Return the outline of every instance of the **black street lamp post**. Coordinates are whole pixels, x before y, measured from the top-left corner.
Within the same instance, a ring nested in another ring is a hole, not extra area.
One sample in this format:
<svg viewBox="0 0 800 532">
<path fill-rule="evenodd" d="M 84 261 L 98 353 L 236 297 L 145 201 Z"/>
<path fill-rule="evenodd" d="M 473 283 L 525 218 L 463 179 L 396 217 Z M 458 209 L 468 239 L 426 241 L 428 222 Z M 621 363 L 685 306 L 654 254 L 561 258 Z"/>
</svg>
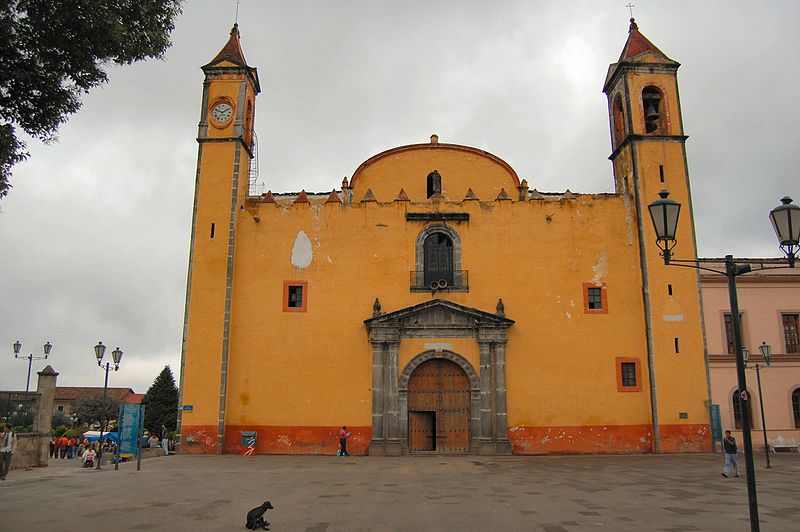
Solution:
<svg viewBox="0 0 800 532">
<path fill-rule="evenodd" d="M 30 377 L 32 362 L 34 360 L 42 360 L 47 359 L 52 349 L 52 345 L 49 341 L 43 346 L 44 356 L 36 356 L 31 353 L 27 356 L 20 357 L 19 354 L 23 344 L 18 340 L 12 345 L 14 352 L 15 358 L 22 359 L 27 359 L 29 362 L 26 384 L 26 397 L 29 392 Z"/>
<path fill-rule="evenodd" d="M 97 464 L 96 469 L 101 469 L 103 439 L 103 435 L 106 425 L 106 405 L 108 381 L 108 377 L 111 366 L 111 361 L 107 362 L 103 366 L 102 361 L 106 348 L 101 341 L 94 348 L 98 366 L 105 370 L 105 379 L 103 393 L 103 402 L 101 410 L 101 427 L 100 436 L 98 441 Z M 113 371 L 118 371 L 123 353 L 118 346 L 112 352 L 112 356 L 114 364 Z"/>
<path fill-rule="evenodd" d="M 745 366 L 735 277 L 752 271 L 751 265 L 761 263 L 745 260 L 735 261 L 732 255 L 725 255 L 725 272 L 701 266 L 698 260 L 674 260 L 672 251 L 676 244 L 676 233 L 681 204 L 668 198 L 668 191 L 662 190 L 659 198 L 648 205 L 657 236 L 657 245 L 661 250 L 665 265 L 682 266 L 722 274 L 727 277 L 731 316 L 735 350 L 738 389 L 741 405 L 745 462 L 751 531 L 756 532 L 760 530 L 751 437 L 750 399 L 746 386 Z M 781 205 L 772 210 L 769 216 L 778 239 L 780 247 L 787 257 L 788 267 L 794 267 L 800 241 L 800 206 L 794 205 L 791 198 L 783 197 Z M 761 266 L 759 269 L 772 269 Z"/>
<path fill-rule="evenodd" d="M 26 389 L 25 393 L 26 405 L 25 423 L 27 426 L 28 416 L 27 410 L 30 406 L 28 401 L 31 369 L 33 360 L 42 360 L 47 359 L 52 348 L 52 344 L 48 341 L 43 345 L 44 356 L 36 356 L 31 353 L 27 356 L 20 357 L 19 354 L 23 344 L 18 340 L 12 345 L 15 358 L 22 359 L 27 359 L 29 363 L 28 367 L 26 383 Z"/>
<path fill-rule="evenodd" d="M 760 371 L 763 366 L 764 370 L 770 366 L 771 346 L 762 341 L 762 344 L 758 347 L 764 362 L 763 365 L 756 363 L 755 367 L 757 378 L 759 399 L 762 424 L 762 428 L 766 459 L 766 468 L 771 468 L 767 435 L 764 411 L 763 398 L 760 375 Z M 744 347 L 744 362 L 746 367 L 750 352 Z"/>
</svg>

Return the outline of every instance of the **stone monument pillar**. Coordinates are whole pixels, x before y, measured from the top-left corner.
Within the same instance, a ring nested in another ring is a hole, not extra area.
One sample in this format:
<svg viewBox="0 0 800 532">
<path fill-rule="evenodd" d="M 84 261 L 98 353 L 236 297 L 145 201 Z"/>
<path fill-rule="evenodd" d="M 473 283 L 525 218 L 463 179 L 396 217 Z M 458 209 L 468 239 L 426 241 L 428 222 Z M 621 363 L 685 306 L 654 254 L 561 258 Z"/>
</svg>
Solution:
<svg viewBox="0 0 800 532">
<path fill-rule="evenodd" d="M 44 467 L 48 465 L 49 449 L 49 438 L 52 422 L 55 392 L 58 373 L 48 364 L 38 375 L 37 391 L 39 395 L 39 401 L 38 410 L 33 429 L 39 438 L 39 466 Z"/>
</svg>

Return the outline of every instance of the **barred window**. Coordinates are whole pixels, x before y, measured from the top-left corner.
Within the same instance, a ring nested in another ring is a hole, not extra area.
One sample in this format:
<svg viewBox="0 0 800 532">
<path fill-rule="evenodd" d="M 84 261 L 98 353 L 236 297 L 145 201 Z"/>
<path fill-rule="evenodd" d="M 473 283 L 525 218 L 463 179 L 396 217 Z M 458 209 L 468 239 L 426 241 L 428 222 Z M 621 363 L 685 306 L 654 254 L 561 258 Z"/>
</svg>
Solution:
<svg viewBox="0 0 800 532">
<path fill-rule="evenodd" d="M 302 307 L 303 295 L 303 286 L 289 286 L 288 293 L 288 299 L 287 306 L 291 308 L 298 308 Z"/>
<path fill-rule="evenodd" d="M 588 288 L 587 301 L 588 299 L 588 308 L 591 310 L 598 310 L 603 308 L 602 301 L 601 288 Z"/>
<path fill-rule="evenodd" d="M 786 353 L 800 353 L 800 338 L 798 334 L 798 328 L 799 314 L 784 314 L 782 317 L 786 349 Z"/>
<path fill-rule="evenodd" d="M 588 283 L 583 283 L 584 312 L 594 314 L 604 314 L 608 313 L 607 287 L 593 282 Z"/>
<path fill-rule="evenodd" d="M 732 318 L 732 314 L 724 314 L 724 323 L 726 340 L 727 352 L 729 354 L 735 354 L 735 347 L 733 329 Z"/>
<path fill-rule="evenodd" d="M 622 385 L 625 387 L 634 387 L 637 385 L 636 376 L 636 364 L 629 362 L 621 362 L 621 367 Z"/>
<path fill-rule="evenodd" d="M 636 357 L 616 357 L 615 361 L 617 388 L 617 392 L 641 392 L 642 388 L 642 384 L 640 364 L 640 359 Z"/>
<path fill-rule="evenodd" d="M 283 300 L 283 312 L 307 312 L 308 296 L 308 281 L 284 281 Z"/>
</svg>

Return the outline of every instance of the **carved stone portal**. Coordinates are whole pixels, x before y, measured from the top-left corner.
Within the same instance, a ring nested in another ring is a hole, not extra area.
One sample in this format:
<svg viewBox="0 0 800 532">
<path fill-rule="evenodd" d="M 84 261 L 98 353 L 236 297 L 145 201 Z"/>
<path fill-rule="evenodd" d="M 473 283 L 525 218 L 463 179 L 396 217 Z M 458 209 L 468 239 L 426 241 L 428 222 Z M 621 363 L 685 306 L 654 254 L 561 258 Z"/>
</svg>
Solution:
<svg viewBox="0 0 800 532">
<path fill-rule="evenodd" d="M 511 454 L 507 424 L 505 352 L 507 340 L 507 329 L 515 322 L 507 318 L 440 299 L 433 300 L 365 320 L 372 348 L 372 438 L 369 450 L 370 455 L 399 455 L 407 453 L 408 437 L 408 383 L 412 373 L 422 363 L 433 358 L 445 358 L 459 365 L 465 371 L 470 383 L 470 454 Z M 466 359 L 451 351 L 425 351 L 410 361 L 402 371 L 398 367 L 399 342 L 404 338 L 429 338 L 446 337 L 475 338 L 479 345 L 480 367 L 476 370 Z"/>
</svg>

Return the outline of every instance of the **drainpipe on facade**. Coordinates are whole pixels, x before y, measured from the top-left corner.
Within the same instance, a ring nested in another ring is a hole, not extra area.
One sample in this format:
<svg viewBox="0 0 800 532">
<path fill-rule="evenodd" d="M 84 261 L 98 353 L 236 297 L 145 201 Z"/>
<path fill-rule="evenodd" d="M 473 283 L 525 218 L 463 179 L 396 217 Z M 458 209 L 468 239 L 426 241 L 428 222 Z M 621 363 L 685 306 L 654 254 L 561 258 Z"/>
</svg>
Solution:
<svg viewBox="0 0 800 532">
<path fill-rule="evenodd" d="M 646 256 L 644 226 L 641 214 L 641 205 L 638 173 L 636 159 L 636 144 L 632 142 L 631 147 L 632 152 L 633 188 L 635 196 L 637 225 L 639 244 L 640 261 L 642 273 L 642 290 L 645 318 L 645 327 L 647 347 L 648 369 L 651 409 L 653 437 L 653 454 L 661 454 L 661 443 L 658 412 L 653 341 L 652 322 L 652 317 L 649 293 L 648 269 Z"/>
</svg>

